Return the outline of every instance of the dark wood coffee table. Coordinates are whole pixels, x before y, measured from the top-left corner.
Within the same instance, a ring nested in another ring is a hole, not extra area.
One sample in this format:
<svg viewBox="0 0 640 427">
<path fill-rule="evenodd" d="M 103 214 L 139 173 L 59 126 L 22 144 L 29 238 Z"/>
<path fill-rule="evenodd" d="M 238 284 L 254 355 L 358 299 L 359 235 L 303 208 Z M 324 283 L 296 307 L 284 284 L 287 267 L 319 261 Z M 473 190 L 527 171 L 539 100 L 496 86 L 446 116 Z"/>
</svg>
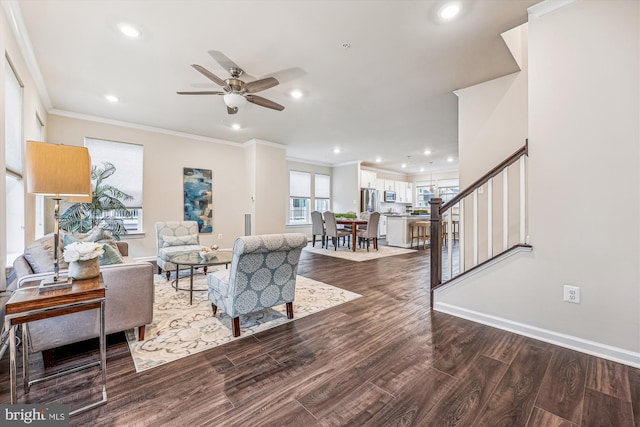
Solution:
<svg viewBox="0 0 640 427">
<path fill-rule="evenodd" d="M 231 262 L 233 253 L 230 251 L 218 251 L 215 257 L 206 259 L 200 256 L 199 251 L 191 251 L 168 256 L 167 260 L 175 264 L 176 264 L 176 280 L 172 281 L 172 285 L 176 291 L 181 290 L 190 292 L 190 304 L 192 304 L 194 291 L 208 291 L 208 288 L 202 289 L 198 288 L 194 289 L 193 284 L 194 268 L 211 266 L 224 264 L 227 269 Z M 189 288 L 181 288 L 178 284 L 180 278 L 179 275 L 180 266 L 190 266 L 190 275 L 189 273 L 190 284 Z"/>
</svg>

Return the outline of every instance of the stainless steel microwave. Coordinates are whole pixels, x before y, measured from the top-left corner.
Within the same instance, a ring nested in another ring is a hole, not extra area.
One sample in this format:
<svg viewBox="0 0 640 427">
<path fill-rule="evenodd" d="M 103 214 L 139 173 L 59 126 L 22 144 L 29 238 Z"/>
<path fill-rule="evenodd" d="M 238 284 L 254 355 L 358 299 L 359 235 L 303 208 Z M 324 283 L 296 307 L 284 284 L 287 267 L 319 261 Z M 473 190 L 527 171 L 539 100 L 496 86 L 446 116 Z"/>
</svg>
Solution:
<svg viewBox="0 0 640 427">
<path fill-rule="evenodd" d="M 387 202 L 395 202 L 396 200 L 396 192 L 394 191 L 385 191 L 384 194 L 384 201 Z"/>
</svg>

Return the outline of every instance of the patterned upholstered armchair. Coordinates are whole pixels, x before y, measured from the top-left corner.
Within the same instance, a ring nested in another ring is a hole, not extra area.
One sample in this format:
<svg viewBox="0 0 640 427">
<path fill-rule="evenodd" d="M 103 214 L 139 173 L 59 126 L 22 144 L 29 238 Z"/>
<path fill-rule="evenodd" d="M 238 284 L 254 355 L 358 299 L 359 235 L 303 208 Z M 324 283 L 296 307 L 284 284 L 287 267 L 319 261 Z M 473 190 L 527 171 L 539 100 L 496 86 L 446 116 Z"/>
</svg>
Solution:
<svg viewBox="0 0 640 427">
<path fill-rule="evenodd" d="M 164 269 L 168 281 L 172 270 L 175 271 L 176 265 L 167 260 L 169 256 L 178 253 L 189 252 L 200 249 L 199 238 L 199 230 L 197 221 L 168 221 L 164 222 L 159 222 L 155 223 L 158 273 L 161 274 Z"/>
<path fill-rule="evenodd" d="M 307 244 L 307 236 L 301 233 L 277 234 L 240 237 L 234 243 L 232 260 L 230 269 L 213 272 L 207 278 L 209 291 L 208 295 L 212 305 L 214 317 L 219 306 L 232 318 L 233 337 L 240 336 L 240 327 L 239 316 L 286 303 L 288 319 L 293 318 L 293 302 L 295 298 L 295 289 L 299 258 L 302 250 Z"/>
</svg>

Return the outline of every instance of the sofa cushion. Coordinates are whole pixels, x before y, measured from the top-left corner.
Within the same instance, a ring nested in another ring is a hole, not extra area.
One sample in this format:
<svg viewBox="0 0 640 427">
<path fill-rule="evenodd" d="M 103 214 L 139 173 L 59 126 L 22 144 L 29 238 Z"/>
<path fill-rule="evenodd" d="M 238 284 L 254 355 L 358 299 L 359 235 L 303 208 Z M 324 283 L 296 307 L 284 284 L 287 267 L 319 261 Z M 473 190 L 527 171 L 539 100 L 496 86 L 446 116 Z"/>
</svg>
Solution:
<svg viewBox="0 0 640 427">
<path fill-rule="evenodd" d="M 199 245 L 199 238 L 197 234 L 188 234 L 190 235 L 178 236 L 172 236 L 168 235 L 162 236 L 163 242 L 163 248 L 174 246 L 195 245 Z"/>
<path fill-rule="evenodd" d="M 50 234 L 33 242 L 26 247 L 24 251 L 24 256 L 34 273 L 39 273 L 50 272 L 54 270 L 54 234 Z M 58 250 L 59 269 L 68 269 L 68 263 L 65 262 L 62 255 L 62 244 L 65 233 L 60 231 Z"/>
</svg>

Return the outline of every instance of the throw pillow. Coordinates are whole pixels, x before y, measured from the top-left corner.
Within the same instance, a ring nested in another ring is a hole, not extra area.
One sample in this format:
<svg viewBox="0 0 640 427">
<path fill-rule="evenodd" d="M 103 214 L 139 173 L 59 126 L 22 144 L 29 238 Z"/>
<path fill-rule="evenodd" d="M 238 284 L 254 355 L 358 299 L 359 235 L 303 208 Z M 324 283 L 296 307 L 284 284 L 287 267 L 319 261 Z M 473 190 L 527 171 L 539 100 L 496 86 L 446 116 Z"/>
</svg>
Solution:
<svg viewBox="0 0 640 427">
<path fill-rule="evenodd" d="M 99 259 L 99 263 L 101 266 L 108 265 L 116 264 L 120 264 L 125 263 L 122 256 L 117 248 L 118 247 L 114 248 L 110 245 L 105 243 L 103 246 L 104 253 Z"/>
<path fill-rule="evenodd" d="M 190 234 L 192 235 L 176 236 L 167 236 L 169 235 L 162 236 L 163 242 L 163 248 L 172 246 L 195 245 L 199 245 L 199 239 L 198 234 Z"/>
<path fill-rule="evenodd" d="M 104 265 L 119 264 L 124 262 L 123 258 L 117 247 L 114 240 L 112 245 L 109 239 L 91 240 L 86 240 L 78 239 L 76 234 L 73 235 L 65 234 L 64 239 L 64 247 L 65 247 L 74 242 L 83 242 L 83 241 L 99 243 L 103 244 L 104 254 L 99 259 L 100 265 Z M 91 233 L 83 235 L 95 239 L 103 236 L 98 234 L 88 235 Z"/>
<path fill-rule="evenodd" d="M 28 245 L 24 251 L 24 256 L 34 273 L 42 273 L 54 271 L 54 234 L 49 234 Z M 59 235 L 58 256 L 60 270 L 67 269 L 68 265 L 64 260 L 62 254 L 62 243 L 65 235 L 67 234 L 60 231 Z"/>
</svg>

